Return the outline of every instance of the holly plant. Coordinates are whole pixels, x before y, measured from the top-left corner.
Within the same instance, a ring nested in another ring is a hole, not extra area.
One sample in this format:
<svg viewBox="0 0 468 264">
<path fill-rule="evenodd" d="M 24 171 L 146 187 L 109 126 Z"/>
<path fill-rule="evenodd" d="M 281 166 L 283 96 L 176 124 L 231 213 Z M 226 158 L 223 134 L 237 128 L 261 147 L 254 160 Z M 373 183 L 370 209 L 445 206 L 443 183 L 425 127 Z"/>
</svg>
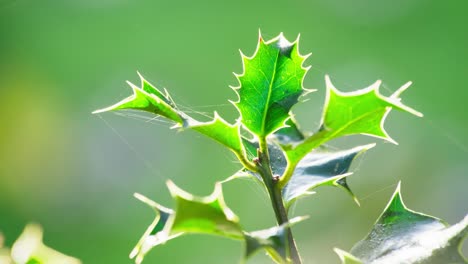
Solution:
<svg viewBox="0 0 468 264">
<path fill-rule="evenodd" d="M 242 241 L 245 246 L 242 261 L 259 251 L 264 250 L 275 263 L 302 263 L 291 228 L 307 217 L 291 217 L 289 209 L 297 200 L 312 195 L 318 186 L 333 186 L 345 191 L 353 200 L 359 202 L 347 183 L 351 164 L 356 157 L 375 146 L 371 144 L 338 151 L 328 149 L 325 144 L 334 139 L 351 135 L 361 134 L 396 143 L 384 129 L 384 121 L 393 108 L 420 117 L 421 113 L 403 104 L 400 96 L 412 83 L 405 84 L 390 96 L 383 96 L 379 90 L 381 82 L 377 81 L 366 88 L 352 92 L 343 92 L 334 86 L 329 76 L 325 76 L 326 96 L 320 125 L 315 133 L 309 134 L 301 130 L 291 110 L 302 98 L 315 90 L 303 88 L 304 77 L 310 68 L 303 65 L 309 55 L 302 55 L 299 51 L 299 37 L 292 43 L 281 34 L 267 42 L 260 34 L 256 50 L 251 57 L 241 54 L 244 71 L 236 76 L 240 85 L 233 87 L 239 98 L 232 102 L 239 113 L 237 121 L 232 125 L 215 112 L 209 121 L 198 120 L 181 111 L 168 92 L 157 88 L 140 75 L 141 85 L 129 84 L 133 91 L 132 95 L 111 106 L 94 112 L 99 113 L 118 110 L 134 110 L 145 111 L 167 119 L 179 130 L 193 130 L 216 141 L 234 153 L 243 167 L 236 173 L 222 182 L 215 183 L 213 194 L 201 197 L 193 195 L 179 188 L 171 180 L 166 183 L 174 202 L 174 208 L 167 208 L 140 194 L 134 196 L 154 210 L 155 217 L 129 256 L 140 264 L 147 253 L 155 247 L 182 235 L 196 233 L 220 236 Z M 460 245 L 467 232 L 468 219 L 450 227 L 442 220 L 410 210 L 402 203 L 399 186 L 389 204 L 367 237 L 353 247 L 350 252 L 335 249 L 343 263 L 468 263 L 460 253 Z M 222 186 L 233 180 L 246 177 L 251 178 L 267 190 L 278 225 L 262 230 L 252 231 L 243 229 L 240 220 L 224 201 Z"/>
</svg>

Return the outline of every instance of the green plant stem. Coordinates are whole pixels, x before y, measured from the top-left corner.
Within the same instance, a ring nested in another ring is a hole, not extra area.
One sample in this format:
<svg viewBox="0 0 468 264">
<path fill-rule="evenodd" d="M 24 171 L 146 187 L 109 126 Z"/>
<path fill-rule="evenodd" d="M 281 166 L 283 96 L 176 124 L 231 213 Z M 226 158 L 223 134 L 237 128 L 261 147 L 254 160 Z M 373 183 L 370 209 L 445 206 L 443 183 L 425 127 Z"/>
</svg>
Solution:
<svg viewBox="0 0 468 264">
<path fill-rule="evenodd" d="M 255 164 L 250 161 L 248 161 L 244 153 L 242 153 L 234 152 L 234 153 L 243 166 L 249 170 L 253 172 L 258 172 L 258 169 Z"/>
<path fill-rule="evenodd" d="M 279 183 L 279 176 L 274 176 L 272 173 L 267 142 L 266 143 L 266 138 L 260 138 L 259 141 L 260 150 L 259 153 L 259 171 L 266 186 L 268 190 L 271 202 L 274 210 L 278 225 L 286 224 L 289 220 L 288 215 L 283 202 L 281 189 Z M 287 244 L 288 246 L 287 251 L 291 259 L 293 264 L 302 264 L 296 244 L 290 227 L 287 227 L 286 230 L 288 242 Z"/>
</svg>

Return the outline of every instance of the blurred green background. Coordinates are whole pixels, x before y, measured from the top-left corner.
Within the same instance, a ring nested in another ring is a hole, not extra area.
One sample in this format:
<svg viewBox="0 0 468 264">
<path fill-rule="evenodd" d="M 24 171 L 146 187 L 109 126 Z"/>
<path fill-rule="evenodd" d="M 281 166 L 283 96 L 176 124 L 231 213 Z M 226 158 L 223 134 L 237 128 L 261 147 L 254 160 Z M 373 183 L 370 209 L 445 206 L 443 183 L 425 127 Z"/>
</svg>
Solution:
<svg viewBox="0 0 468 264">
<path fill-rule="evenodd" d="M 164 183 L 169 177 L 182 188 L 198 195 L 206 195 L 212 191 L 214 182 L 225 178 L 240 168 L 233 156 L 219 145 L 192 132 L 176 133 L 160 120 L 148 120 L 144 117 L 113 114 L 91 115 L 92 111 L 120 100 L 131 93 L 124 80 L 138 81 L 137 70 L 156 86 L 168 88 L 176 101 L 191 112 L 211 114 L 215 109 L 233 122 L 238 114 L 226 100 L 237 98 L 228 86 L 237 84 L 231 71 L 240 72 L 242 68 L 238 48 L 248 55 L 254 52 L 259 28 L 266 40 L 282 32 L 292 41 L 301 32 L 301 53 L 314 52 L 307 63 L 313 65 L 304 84 L 320 91 L 308 95 L 308 101 L 294 108 L 303 128 L 312 131 L 317 128 L 324 97 L 324 75 L 329 74 L 338 88 L 347 91 L 364 88 L 378 79 L 383 79 L 383 93 L 388 95 L 410 79 L 415 83 L 403 96 L 403 102 L 426 114 L 422 120 L 400 112 L 392 112 L 386 125 L 388 132 L 401 144 L 397 146 L 373 138 L 351 137 L 334 142 L 334 146 L 354 146 L 361 143 L 378 142 L 378 146 L 359 159 L 349 181 L 362 203 L 358 208 L 345 193 L 335 188 L 321 188 L 316 195 L 300 201 L 293 211 L 295 215 L 311 215 L 309 221 L 295 226 L 294 231 L 305 263 L 339 263 L 331 248 L 350 249 L 353 243 L 364 237 L 384 207 L 399 180 L 406 203 L 410 208 L 440 217 L 451 223 L 459 221 L 468 211 L 468 149 L 467 96 L 468 58 L 467 1 L 408 0 L 378 1 L 301 0 L 293 1 L 210 1 L 88 0 L 64 1 L 0 0 L 0 223 L 0 227 L 9 246 L 29 221 L 36 221 L 45 228 L 45 243 L 56 249 L 79 258 L 85 263 L 131 263 L 127 256 L 153 217 L 152 211 L 132 197 L 133 192 L 139 192 L 167 206 L 173 205 Z M 241 256 L 242 244 L 216 237 L 193 235 L 176 239 L 152 251 L 144 263 L 237 263 Z M 248 182 L 240 181 L 225 185 L 225 197 L 247 230 L 267 228 L 275 223 L 266 194 Z M 260 253 L 249 263 L 269 263 L 269 259 Z"/>
</svg>

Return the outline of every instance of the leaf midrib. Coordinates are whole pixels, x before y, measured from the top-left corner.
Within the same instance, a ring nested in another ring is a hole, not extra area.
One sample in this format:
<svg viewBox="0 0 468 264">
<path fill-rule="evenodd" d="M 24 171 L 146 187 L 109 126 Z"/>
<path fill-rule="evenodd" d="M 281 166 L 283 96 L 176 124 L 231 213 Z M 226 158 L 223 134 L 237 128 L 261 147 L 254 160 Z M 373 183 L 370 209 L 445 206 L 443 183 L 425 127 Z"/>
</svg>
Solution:
<svg viewBox="0 0 468 264">
<path fill-rule="evenodd" d="M 370 111 L 363 115 L 358 116 L 357 118 L 353 119 L 344 126 L 339 129 L 335 130 L 335 132 L 333 133 L 331 133 L 330 137 L 326 137 L 329 138 L 333 138 L 338 134 L 349 127 L 353 124 L 359 121 L 372 114 L 374 114 L 379 111 L 381 110 L 381 108 L 377 108 L 372 111 Z M 386 106 L 382 108 L 386 108 L 388 106 Z M 379 124 L 380 126 L 380 123 Z"/>
<path fill-rule="evenodd" d="M 269 85 L 268 90 L 268 94 L 265 107 L 263 113 L 262 117 L 262 121 L 261 136 L 265 136 L 266 118 L 269 108 L 273 85 L 276 74 L 278 60 L 280 52 L 281 51 L 276 51 L 276 58 L 275 58 L 273 71 Z"/>
</svg>

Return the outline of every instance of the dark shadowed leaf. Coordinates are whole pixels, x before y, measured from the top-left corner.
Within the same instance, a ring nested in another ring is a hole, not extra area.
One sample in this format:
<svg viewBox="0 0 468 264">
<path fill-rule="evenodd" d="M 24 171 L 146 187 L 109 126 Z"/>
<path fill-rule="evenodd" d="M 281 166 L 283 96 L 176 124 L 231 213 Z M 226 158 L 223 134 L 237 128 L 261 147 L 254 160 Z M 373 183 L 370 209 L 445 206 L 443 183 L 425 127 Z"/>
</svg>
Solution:
<svg viewBox="0 0 468 264">
<path fill-rule="evenodd" d="M 346 181 L 346 177 L 350 175 L 349 170 L 353 160 L 355 159 L 358 154 L 362 153 L 375 146 L 375 144 L 371 144 L 353 148 L 348 150 L 333 152 L 314 151 L 305 156 L 297 166 L 291 179 L 283 189 L 283 198 L 287 206 L 291 205 L 296 199 L 310 194 L 313 189 L 319 186 L 328 185 L 340 187 L 352 196 L 354 200 L 358 203 L 356 198 L 350 189 Z"/>
<path fill-rule="evenodd" d="M 251 232 L 249 233 L 245 232 L 246 247 L 245 252 L 245 259 L 251 256 L 261 249 L 265 249 L 272 259 L 277 263 L 291 263 L 287 256 L 287 251 L 286 253 L 287 245 L 286 228 L 306 219 L 308 217 L 296 217 L 289 220 L 289 222 L 280 226 L 277 226 L 269 229 Z"/>
<path fill-rule="evenodd" d="M 468 263 L 464 257 L 460 253 L 461 244 L 466 236 L 468 231 L 468 215 L 460 222 L 454 225 L 450 226 L 440 219 L 410 210 L 404 204 L 401 197 L 399 184 L 390 202 L 366 238 L 355 245 L 352 249 L 350 253 L 361 260 L 363 263 L 382 264 L 404 263 L 433 264 L 444 263 L 457 264 Z"/>
<path fill-rule="evenodd" d="M 297 166 L 290 180 L 282 190 L 284 202 L 287 208 L 294 203 L 297 199 L 315 193 L 311 191 L 320 186 L 333 186 L 341 188 L 351 195 L 354 201 L 359 204 L 357 199 L 347 184 L 346 177 L 350 175 L 349 170 L 353 160 L 360 154 L 375 146 L 375 144 L 370 144 L 357 147 L 347 150 L 333 152 L 322 149 L 313 151 L 304 157 Z M 281 148 L 270 141 L 269 148 L 270 158 L 273 175 L 282 175 L 287 165 L 286 159 Z M 244 169 L 230 177 L 225 181 L 252 176 L 259 182 L 262 183 L 262 178 L 258 173 L 254 173 Z M 257 149 L 258 143 L 245 141 L 246 149 Z"/>
</svg>

